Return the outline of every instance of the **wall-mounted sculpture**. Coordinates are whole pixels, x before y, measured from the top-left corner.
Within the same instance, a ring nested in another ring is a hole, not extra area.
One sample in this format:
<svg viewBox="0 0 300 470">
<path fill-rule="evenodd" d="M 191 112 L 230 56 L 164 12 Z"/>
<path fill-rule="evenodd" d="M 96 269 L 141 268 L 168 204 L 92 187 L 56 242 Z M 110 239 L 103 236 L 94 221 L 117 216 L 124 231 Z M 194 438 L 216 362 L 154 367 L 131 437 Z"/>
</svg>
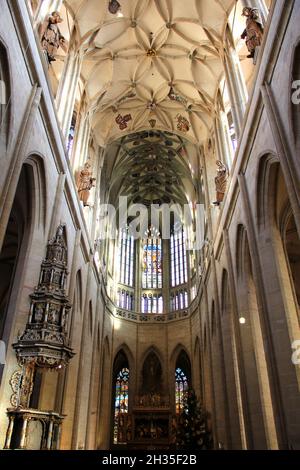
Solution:
<svg viewBox="0 0 300 470">
<path fill-rule="evenodd" d="M 68 44 L 66 40 L 60 31 L 58 24 L 64 22 L 58 11 L 54 11 L 41 26 L 40 30 L 41 46 L 47 57 L 49 64 L 57 59 L 55 57 L 56 55 L 60 46 L 67 53 Z"/>
<path fill-rule="evenodd" d="M 221 161 L 217 161 L 217 175 L 215 179 L 216 189 L 216 200 L 213 204 L 217 206 L 218 206 L 223 202 L 225 193 L 227 188 L 228 174 L 228 170 L 226 166 Z"/>
<path fill-rule="evenodd" d="M 241 15 L 247 17 L 246 24 L 246 28 L 240 38 L 245 39 L 245 40 L 249 53 L 248 58 L 254 58 L 255 54 L 256 48 L 260 46 L 262 41 L 263 33 L 263 27 L 259 20 L 258 10 L 250 7 L 245 7 Z"/>
<path fill-rule="evenodd" d="M 85 207 L 90 205 L 88 201 L 90 195 L 90 191 L 95 185 L 96 178 L 93 177 L 93 174 L 91 170 L 91 165 L 89 161 L 87 161 L 84 165 L 84 166 L 81 170 L 78 175 L 77 182 L 77 188 L 79 196 L 80 201 L 82 201 Z"/>
</svg>

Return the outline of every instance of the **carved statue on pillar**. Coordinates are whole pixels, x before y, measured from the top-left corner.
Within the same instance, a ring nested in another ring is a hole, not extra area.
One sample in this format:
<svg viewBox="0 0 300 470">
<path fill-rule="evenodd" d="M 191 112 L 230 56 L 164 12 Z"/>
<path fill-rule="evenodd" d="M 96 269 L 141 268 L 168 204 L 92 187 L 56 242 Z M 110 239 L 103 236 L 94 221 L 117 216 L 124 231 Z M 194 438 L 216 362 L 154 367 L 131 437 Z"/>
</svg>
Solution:
<svg viewBox="0 0 300 470">
<path fill-rule="evenodd" d="M 225 193 L 226 192 L 228 177 L 228 170 L 226 166 L 220 161 L 217 161 L 217 175 L 215 179 L 216 189 L 216 200 L 213 204 L 217 206 L 218 206 L 223 202 Z"/>
<path fill-rule="evenodd" d="M 88 200 L 90 193 L 90 191 L 95 185 L 96 178 L 92 177 L 91 165 L 89 161 L 87 161 L 84 165 L 83 169 L 79 172 L 77 180 L 77 186 L 78 190 L 79 198 L 83 203 L 84 206 L 89 206 Z"/>
<path fill-rule="evenodd" d="M 249 7 L 244 7 L 242 15 L 246 17 L 246 28 L 241 36 L 242 39 L 245 39 L 246 43 L 249 53 L 248 58 L 255 58 L 255 52 L 256 48 L 260 46 L 262 41 L 263 31 L 263 27 L 261 23 L 260 23 L 258 11 L 257 9 Z"/>
<path fill-rule="evenodd" d="M 41 26 L 40 30 L 40 34 L 42 49 L 45 51 L 49 64 L 57 59 L 55 57 L 60 46 L 67 53 L 67 42 L 61 33 L 58 24 L 64 22 L 58 11 L 54 11 L 44 22 Z"/>
</svg>

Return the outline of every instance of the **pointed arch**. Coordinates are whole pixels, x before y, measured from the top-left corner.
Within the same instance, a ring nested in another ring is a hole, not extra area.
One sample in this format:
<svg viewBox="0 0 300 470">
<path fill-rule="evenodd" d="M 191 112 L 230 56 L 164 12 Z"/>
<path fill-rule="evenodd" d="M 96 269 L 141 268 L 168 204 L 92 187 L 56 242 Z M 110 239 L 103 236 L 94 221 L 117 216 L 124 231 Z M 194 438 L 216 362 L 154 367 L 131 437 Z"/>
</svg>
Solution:
<svg viewBox="0 0 300 470">
<path fill-rule="evenodd" d="M 89 324 L 89 332 L 91 337 L 93 337 L 93 309 L 92 300 L 90 300 L 89 303 L 89 320 L 88 318 Z"/>
<path fill-rule="evenodd" d="M 119 444 L 126 443 L 127 437 L 126 433 L 129 409 L 130 378 L 130 368 L 128 358 L 125 352 L 124 348 L 120 348 L 118 352 L 116 353 L 113 364 L 112 393 L 113 398 L 112 405 L 113 435 L 113 444 Z"/>
<path fill-rule="evenodd" d="M 47 230 L 46 229 L 47 217 L 47 182 L 44 157 L 40 154 L 36 153 L 28 156 L 25 161 L 24 164 L 31 166 L 34 180 L 33 193 L 35 212 L 36 216 L 35 225 L 38 230 L 41 226 L 43 231 Z"/>
<path fill-rule="evenodd" d="M 161 364 L 163 364 L 164 360 L 164 359 L 161 352 L 156 346 L 156 345 L 153 344 L 147 348 L 143 353 L 141 356 L 141 364 L 144 364 L 145 360 L 150 353 L 153 352 L 158 358 Z"/>
<path fill-rule="evenodd" d="M 34 230 L 35 209 L 33 193 L 34 183 L 34 174 L 30 165 L 24 163 L 21 169 L 14 197 L 12 203 L 4 237 L 2 248 L 0 252 L 0 274 L 1 278 L 0 293 L 0 338 L 8 344 L 11 330 L 16 314 L 18 310 L 17 305 L 19 301 L 19 294 L 23 284 L 27 259 L 32 242 Z M 2 371 L 0 369 L 0 376 Z"/>
<path fill-rule="evenodd" d="M 123 344 L 120 344 L 115 351 L 115 359 L 119 353 L 122 352 L 124 353 L 126 357 L 128 362 L 129 368 L 133 368 L 134 366 L 134 357 L 131 350 L 125 342 L 121 343 Z"/>
<path fill-rule="evenodd" d="M 300 127 L 299 104 L 299 89 L 299 85 L 295 88 L 293 84 L 300 81 L 300 40 L 299 38 L 294 49 L 292 63 L 292 68 L 291 79 L 292 87 L 291 94 L 292 94 L 290 102 L 291 102 L 291 115 L 293 135 L 295 144 L 297 151 L 300 147 Z"/>
<path fill-rule="evenodd" d="M 273 182 L 276 177 L 277 168 L 279 163 L 278 157 L 274 154 L 270 152 L 261 156 L 258 161 L 257 173 L 256 182 L 256 210 L 258 222 L 259 227 L 264 227 L 268 224 L 269 214 L 269 208 L 270 204 L 274 204 L 274 195 L 273 193 L 272 198 L 268 189 Z"/>
<path fill-rule="evenodd" d="M 8 145 L 10 138 L 10 133 L 12 114 L 11 110 L 12 106 L 11 99 L 12 99 L 11 86 L 11 74 L 10 69 L 9 50 L 0 36 L 0 149 L 6 149 Z"/>
<path fill-rule="evenodd" d="M 162 366 L 163 362 L 160 357 L 158 353 L 156 348 L 152 346 L 147 351 L 144 355 L 144 359 L 142 363 L 141 376 L 141 394 L 157 393 L 161 394 L 164 388 L 163 375 L 163 368 Z"/>
<path fill-rule="evenodd" d="M 212 300 L 211 307 L 211 333 L 212 337 L 215 336 L 215 335 L 217 331 L 217 324 L 216 317 L 215 306 L 215 302 L 216 301 Z"/>
<path fill-rule="evenodd" d="M 203 371 L 202 368 L 202 362 L 200 344 L 200 339 L 198 335 L 197 334 L 195 341 L 193 351 L 193 385 L 197 396 L 203 401 L 202 376 Z"/>
<path fill-rule="evenodd" d="M 236 269 L 238 277 L 241 278 L 244 276 L 245 272 L 245 255 L 244 257 L 245 251 L 245 246 L 247 235 L 245 226 L 243 224 L 239 224 L 237 227 L 236 242 Z"/>
</svg>

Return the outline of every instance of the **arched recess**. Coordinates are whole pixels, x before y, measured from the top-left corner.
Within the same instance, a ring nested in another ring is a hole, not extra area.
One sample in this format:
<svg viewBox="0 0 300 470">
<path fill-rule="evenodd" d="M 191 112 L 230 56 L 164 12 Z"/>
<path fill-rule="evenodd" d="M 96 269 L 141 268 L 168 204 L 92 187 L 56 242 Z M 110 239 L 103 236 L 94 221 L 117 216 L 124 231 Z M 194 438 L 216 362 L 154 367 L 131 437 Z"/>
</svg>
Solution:
<svg viewBox="0 0 300 470">
<path fill-rule="evenodd" d="M 105 450 L 109 448 L 110 444 L 111 426 L 110 427 L 111 409 L 112 398 L 111 395 L 111 356 L 109 340 L 107 335 L 104 340 L 103 347 L 103 351 L 101 369 L 101 390 L 100 395 L 101 399 L 100 408 L 100 416 L 98 421 L 97 438 L 97 449 Z"/>
<path fill-rule="evenodd" d="M 263 240 L 269 240 L 265 244 L 261 254 L 262 262 L 268 263 L 268 272 L 273 274 L 266 279 L 267 298 L 270 315 L 270 324 L 276 361 L 280 395 L 282 419 L 280 436 L 282 448 L 292 447 L 297 448 L 300 444 L 299 435 L 299 426 L 295 427 L 294 422 L 300 422 L 299 410 L 300 406 L 299 388 L 300 384 L 300 369 L 291 362 L 292 343 L 299 338 L 299 322 L 300 318 L 299 295 L 300 234 L 299 225 L 299 212 L 295 210 L 290 201 L 288 188 L 279 161 L 271 161 L 264 156 L 259 165 L 259 172 L 268 172 L 269 176 L 264 188 L 265 198 L 265 212 L 266 226 L 260 235 Z M 294 400 L 289 399 L 293 396 Z"/>
<path fill-rule="evenodd" d="M 283 215 L 281 223 L 281 232 L 284 249 L 289 270 L 289 275 L 291 286 L 293 287 L 293 291 L 295 303 L 297 307 L 298 313 L 298 325 L 299 323 L 300 301 L 300 240 L 295 222 L 295 218 L 293 214 L 290 206 L 288 205 Z"/>
<path fill-rule="evenodd" d="M 258 223 L 260 228 L 268 227 L 269 221 L 269 217 L 270 195 L 267 189 L 271 183 L 273 186 L 274 177 L 276 178 L 274 170 L 279 162 L 278 157 L 274 154 L 271 153 L 264 155 L 260 158 L 258 168 L 256 188 L 257 195 L 256 204 L 256 208 Z M 274 198 L 274 194 L 272 194 L 272 199 Z"/>
<path fill-rule="evenodd" d="M 274 449 L 278 448 L 278 444 L 273 405 L 273 399 L 270 388 L 270 381 L 265 348 L 266 342 L 261 324 L 255 283 L 254 282 L 252 261 L 250 253 L 247 232 L 244 226 L 239 225 L 237 232 L 237 249 L 236 254 L 238 279 L 237 280 L 237 292 L 239 312 L 239 329 L 244 367 L 245 388 L 247 396 L 247 405 L 249 416 L 249 423 L 247 429 L 247 439 L 249 448 L 258 449 Z"/>
<path fill-rule="evenodd" d="M 140 395 L 158 394 L 161 396 L 163 396 L 165 392 L 165 386 L 163 370 L 162 363 L 160 356 L 156 348 L 152 347 L 147 350 L 144 356 L 142 363 L 140 381 Z"/>
<path fill-rule="evenodd" d="M 279 164 L 273 166 L 273 176 L 269 186 L 269 218 L 273 232 L 273 236 L 276 242 L 280 238 L 281 242 L 277 252 L 280 263 L 282 275 L 282 286 L 285 297 L 289 297 L 289 302 L 286 301 L 287 305 L 287 311 L 288 321 L 290 325 L 290 332 L 293 339 L 298 336 L 300 305 L 300 301 L 299 297 L 300 291 L 300 280 L 299 276 L 300 262 L 300 235 L 297 226 L 295 216 L 292 210 L 283 173 Z M 276 200 L 272 199 L 272 194 L 273 190 L 277 196 Z M 293 305 L 296 311 L 296 315 L 292 314 Z M 281 258 L 284 252 L 284 260 Z M 286 270 L 288 274 L 286 277 Z"/>
<path fill-rule="evenodd" d="M 4 154 L 9 141 L 10 130 L 11 124 L 11 93 L 10 66 L 8 53 L 8 49 L 0 39 L 0 154 L 3 155 Z"/>
<path fill-rule="evenodd" d="M 188 389 L 192 387 L 192 377 L 191 362 L 186 350 L 179 345 L 176 349 L 178 351 L 175 366 L 172 371 L 174 375 L 173 376 L 173 384 L 175 380 L 175 389 L 173 394 L 175 399 L 175 413 L 177 414 L 182 411 L 188 390 Z"/>
<path fill-rule="evenodd" d="M 258 165 L 257 204 L 263 214 L 264 226 L 272 242 L 272 247 L 266 246 L 264 251 L 273 262 L 275 259 L 274 270 L 277 274 L 283 298 L 285 314 L 285 320 L 287 324 L 291 342 L 299 337 L 300 314 L 300 245 L 299 222 L 297 224 L 296 218 L 300 216 L 293 213 L 284 176 L 278 159 L 268 155 L 262 157 Z M 300 384 L 300 374 L 298 380 Z"/>
<path fill-rule="evenodd" d="M 88 320 L 89 324 L 89 332 L 91 339 L 93 335 L 93 307 L 91 299 L 89 302 L 89 316 Z"/>
<path fill-rule="evenodd" d="M 294 140 L 297 151 L 300 151 L 300 122 L 299 103 L 300 95 L 299 91 L 300 73 L 300 40 L 295 48 L 293 60 L 291 83 L 292 83 L 292 87 L 291 94 L 292 92 L 291 106 L 292 128 L 293 130 Z"/>
<path fill-rule="evenodd" d="M 193 367 L 193 383 L 196 394 L 201 402 L 203 402 L 203 396 L 202 367 L 201 354 L 200 347 L 200 343 L 199 336 L 197 336 L 195 342 L 194 348 Z"/>
<path fill-rule="evenodd" d="M 15 195 L 11 209 L 0 254 L 0 338 L 8 345 L 19 298 L 19 292 L 23 285 L 23 277 L 34 228 L 35 214 L 35 197 L 33 193 L 33 189 L 35 185 L 34 173 L 31 165 L 25 163 L 22 167 L 17 186 Z M 0 365 L 0 377 L 2 377 L 3 367 L 4 366 Z"/>
<path fill-rule="evenodd" d="M 223 361 L 225 369 L 225 375 L 226 397 L 227 401 L 226 405 L 228 410 L 228 424 L 229 434 L 227 442 L 230 449 L 242 449 L 242 444 L 241 433 L 244 433 L 243 416 L 241 394 L 239 384 L 238 373 L 236 359 L 237 355 L 235 334 L 233 322 L 233 310 L 229 287 L 229 282 L 227 270 L 224 269 L 222 274 L 221 303 L 221 330 L 223 346 L 223 352 L 224 356 Z"/>
<path fill-rule="evenodd" d="M 47 214 L 47 183 L 44 157 L 38 154 L 31 154 L 25 161 L 26 165 L 31 166 L 33 175 L 34 183 L 34 187 L 32 188 L 34 200 L 35 226 L 37 230 L 41 230 L 43 234 L 46 229 L 48 212 Z"/>
<path fill-rule="evenodd" d="M 132 371 L 130 367 L 127 355 L 122 347 L 116 355 L 114 360 L 112 374 L 112 394 L 111 427 L 111 445 L 125 444 L 127 441 L 127 433 L 130 432 L 131 424 L 129 415 L 130 411 L 129 402 L 129 398 L 132 393 L 131 383 L 130 379 Z"/>
<path fill-rule="evenodd" d="M 216 301 L 212 300 L 210 312 L 211 338 L 210 346 L 211 358 L 211 372 L 213 384 L 214 406 L 215 439 L 217 439 L 216 445 L 219 445 L 226 448 L 230 447 L 229 431 L 228 427 L 226 394 L 223 351 L 222 336 L 220 326 L 220 320 L 219 313 Z"/>
</svg>

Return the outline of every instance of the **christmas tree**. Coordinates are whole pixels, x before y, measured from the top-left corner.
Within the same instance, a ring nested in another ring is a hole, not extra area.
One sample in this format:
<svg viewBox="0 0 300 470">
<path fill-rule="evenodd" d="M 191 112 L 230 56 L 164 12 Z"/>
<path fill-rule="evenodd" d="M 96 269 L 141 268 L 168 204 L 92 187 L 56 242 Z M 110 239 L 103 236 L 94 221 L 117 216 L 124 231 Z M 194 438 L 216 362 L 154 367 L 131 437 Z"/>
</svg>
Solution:
<svg viewBox="0 0 300 470">
<path fill-rule="evenodd" d="M 207 425 L 207 414 L 198 401 L 195 393 L 193 389 L 189 389 L 187 393 L 186 400 L 182 411 L 178 418 L 177 427 L 176 444 L 179 449 L 189 449 L 207 450 L 212 448 L 212 439 L 211 434 L 208 430 Z"/>
</svg>

